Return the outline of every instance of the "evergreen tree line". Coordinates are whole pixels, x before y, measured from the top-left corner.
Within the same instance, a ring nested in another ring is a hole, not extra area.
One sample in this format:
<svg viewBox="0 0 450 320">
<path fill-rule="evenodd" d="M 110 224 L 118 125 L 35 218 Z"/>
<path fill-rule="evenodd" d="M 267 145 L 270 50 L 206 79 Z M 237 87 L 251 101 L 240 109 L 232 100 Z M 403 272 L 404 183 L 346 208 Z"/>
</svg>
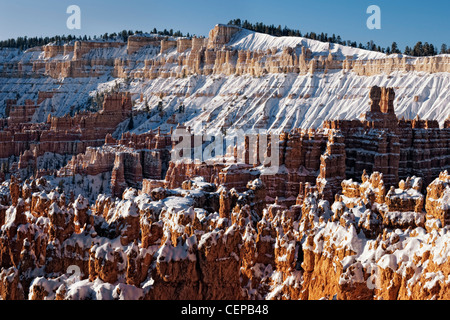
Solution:
<svg viewBox="0 0 450 320">
<path fill-rule="evenodd" d="M 67 35 L 48 37 L 31 37 L 23 36 L 25 37 L 12 38 L 5 40 L 0 40 L 0 48 L 16 48 L 21 50 L 25 50 L 33 47 L 46 45 L 50 43 L 56 43 L 60 45 L 75 40 L 82 41 L 86 41 L 99 39 L 106 40 L 122 40 L 126 42 L 129 36 L 143 33 L 143 31 L 135 30 L 137 31 L 128 30 L 124 30 L 117 33 L 112 33 L 110 34 L 106 33 L 102 35 L 93 37 L 85 35 L 83 36 Z M 154 28 L 151 33 L 161 35 L 167 36 L 182 37 L 185 35 L 180 31 L 174 31 L 173 29 L 160 31 Z M 189 33 L 185 36 L 190 37 Z"/>
<path fill-rule="evenodd" d="M 227 24 L 241 27 L 245 29 L 278 37 L 283 36 L 290 36 L 303 37 L 324 42 L 334 43 L 361 49 L 380 52 L 388 54 L 398 54 L 402 53 L 396 42 L 393 42 L 391 46 L 384 48 L 377 45 L 372 41 L 368 42 L 364 45 L 350 40 L 344 40 L 338 35 L 333 34 L 330 36 L 326 33 L 320 33 L 311 32 L 302 34 L 300 30 L 291 29 L 286 26 L 282 28 L 281 25 L 276 26 L 274 25 L 267 25 L 261 22 L 251 23 L 247 20 L 242 21 L 241 19 L 232 19 Z M 412 56 L 431 56 L 439 54 L 437 48 L 432 44 L 426 43 L 428 42 L 422 43 L 420 40 L 415 46 L 411 48 L 408 46 L 405 47 L 404 54 Z M 447 44 L 442 44 L 439 53 L 440 54 L 450 53 L 450 48 L 447 48 Z"/>
<path fill-rule="evenodd" d="M 282 36 L 289 36 L 304 37 L 309 39 L 332 43 L 389 54 L 397 53 L 398 54 L 402 53 L 396 42 L 386 48 L 381 47 L 372 41 L 367 42 L 365 45 L 349 40 L 344 40 L 338 35 L 332 34 L 331 36 L 326 33 L 320 33 L 311 32 L 303 34 L 300 30 L 291 29 L 286 26 L 267 25 L 261 22 L 251 23 L 247 20 L 241 21 L 241 19 L 232 19 L 227 24 L 238 26 L 253 31 L 279 37 Z M 145 33 L 142 31 L 123 30 L 119 32 L 109 33 L 98 36 L 83 36 L 67 35 L 48 37 L 25 37 L 12 38 L 0 41 L 0 48 L 16 48 L 21 50 L 25 50 L 37 46 L 42 46 L 51 43 L 63 44 L 74 40 L 85 41 L 100 39 L 105 40 L 122 40 L 126 42 L 129 36 Z M 420 41 L 413 47 L 406 46 L 403 53 L 412 56 L 432 56 L 432 55 L 450 53 L 450 49 L 446 44 L 442 44 L 439 51 L 434 45 L 427 42 L 423 43 Z M 169 30 L 165 29 L 161 31 L 154 28 L 150 33 L 167 36 L 182 37 L 190 37 L 189 32 L 185 35 L 180 31 Z"/>
</svg>

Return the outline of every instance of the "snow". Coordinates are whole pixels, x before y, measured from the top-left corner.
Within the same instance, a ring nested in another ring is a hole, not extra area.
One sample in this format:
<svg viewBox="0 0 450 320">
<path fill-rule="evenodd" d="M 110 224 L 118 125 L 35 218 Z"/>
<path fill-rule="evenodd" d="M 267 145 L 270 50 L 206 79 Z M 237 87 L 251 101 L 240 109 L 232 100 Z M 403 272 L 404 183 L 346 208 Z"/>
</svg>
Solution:
<svg viewBox="0 0 450 320">
<path fill-rule="evenodd" d="M 356 254 L 360 254 L 363 249 L 363 243 L 361 239 L 357 236 L 356 229 L 352 223 L 348 228 L 342 226 L 337 222 L 332 222 L 328 221 L 323 229 L 322 227 L 315 235 L 314 238 L 314 247 L 313 251 L 316 253 L 330 254 L 328 252 L 324 252 L 324 237 L 327 235 L 332 235 L 327 246 L 334 246 L 341 249 L 353 252 Z M 304 243 L 303 248 L 307 249 Z"/>
<path fill-rule="evenodd" d="M 441 203 L 441 208 L 444 210 L 450 210 L 450 185 L 447 185 L 444 190 L 443 195 L 440 199 Z"/>
<path fill-rule="evenodd" d="M 258 77 L 247 75 L 238 76 L 210 75 L 195 75 L 182 78 L 133 79 L 129 81 L 114 78 L 107 73 L 101 77 L 56 79 L 46 78 L 0 78 L 0 100 L 19 97 L 18 104 L 23 104 L 26 99 L 36 99 L 38 91 L 57 91 L 53 98 L 43 102 L 36 114 L 34 121 L 45 121 L 48 114 L 60 116 L 70 113 L 72 105 L 75 110 L 83 110 L 89 107 L 89 98 L 120 85 L 120 91 L 129 91 L 137 98 L 142 94 L 153 111 L 160 100 L 159 93 L 164 93 L 163 102 L 165 117 L 161 119 L 158 112 L 151 113 L 150 119 L 139 117 L 133 132 L 140 133 L 160 127 L 164 131 L 169 131 L 171 126 L 164 122 L 174 113 L 178 122 L 191 126 L 195 130 L 207 129 L 217 133 L 224 124 L 229 123 L 235 128 L 249 129 L 264 128 L 277 132 L 297 127 L 308 128 L 319 128 L 326 119 L 356 119 L 369 108 L 368 89 L 374 85 L 394 87 L 396 92 L 395 111 L 398 117 L 413 118 L 417 115 L 422 119 L 437 119 L 441 126 L 450 113 L 447 107 L 450 102 L 450 97 L 447 90 L 450 86 L 450 77 L 448 73 L 396 72 L 371 76 L 359 76 L 352 72 L 331 71 L 326 74 L 269 74 Z M 278 37 L 242 30 L 233 37 L 228 46 L 238 50 L 267 50 L 277 46 L 279 54 L 284 47 L 296 47 L 299 53 L 301 45 L 312 50 L 312 56 L 327 56 L 330 51 L 338 60 L 350 55 L 353 60 L 380 59 L 386 58 L 385 54 L 298 37 Z M 130 56 L 126 54 L 126 45 L 116 48 L 96 49 L 86 54 L 84 58 L 119 59 L 129 59 L 131 68 L 135 71 L 141 71 L 144 66 L 144 60 L 152 58 L 159 59 L 163 57 L 157 47 L 143 47 Z M 0 60 L 22 61 L 43 60 L 43 54 L 39 51 L 29 51 L 22 53 L 12 50 L 0 50 Z M 176 59 L 186 55 L 189 51 L 182 53 L 171 50 L 164 55 Z M 66 61 L 71 56 L 60 56 L 48 59 L 52 61 Z M 165 67 L 169 73 L 180 66 L 168 63 Z M 145 104 L 136 100 L 136 109 L 142 110 Z M 185 107 L 185 113 L 177 113 L 181 102 Z M 420 96 L 420 102 L 415 102 L 415 96 Z M 4 113 L 4 107 L 0 107 L 0 113 Z M 409 58 L 413 63 L 416 58 Z M 267 116 L 267 122 L 262 119 Z"/>
<path fill-rule="evenodd" d="M 313 52 L 313 56 L 316 55 L 328 56 L 329 52 L 330 52 L 339 59 L 343 60 L 348 56 L 362 60 L 373 59 L 386 58 L 388 55 L 378 52 L 370 51 L 362 49 L 349 47 L 338 44 L 336 44 L 309 39 L 302 37 L 277 37 L 266 34 L 253 32 L 245 29 L 242 29 L 233 36 L 228 46 L 232 48 L 240 50 L 263 51 L 273 48 L 280 50 L 287 47 L 297 47 L 296 51 L 297 55 L 301 54 L 301 47 L 309 48 Z"/>
<path fill-rule="evenodd" d="M 49 183 L 53 188 L 62 187 L 62 191 L 67 195 L 72 192 L 76 195 L 81 195 L 89 201 L 95 201 L 100 193 L 110 193 L 110 184 L 111 172 L 106 172 L 94 176 L 90 175 L 84 175 L 76 174 L 73 176 L 64 176 L 60 177 L 48 176 L 45 177 Z"/>
<path fill-rule="evenodd" d="M 399 188 L 397 188 L 393 190 L 395 192 L 388 191 L 387 196 L 392 197 L 390 198 L 404 199 L 402 200 L 413 199 L 424 198 L 420 191 L 410 188 L 406 190 L 403 190 Z"/>
<path fill-rule="evenodd" d="M 6 210 L 5 217 L 5 221 L 4 225 L 1 226 L 1 230 L 7 230 L 13 226 L 15 222 L 17 211 L 16 207 L 12 206 Z"/>
<path fill-rule="evenodd" d="M 187 110 L 184 114 L 177 114 L 178 120 L 198 131 L 205 129 L 216 133 L 228 118 L 232 128 L 253 129 L 261 125 L 266 129 L 274 131 L 289 130 L 295 127 L 310 128 L 319 128 L 324 120 L 335 119 L 358 119 L 361 113 L 368 111 L 369 104 L 368 90 L 372 85 L 396 87 L 396 96 L 395 109 L 398 117 L 413 118 L 418 114 L 422 118 L 434 118 L 439 120 L 441 124 L 450 113 L 446 106 L 450 99 L 445 88 L 450 86 L 450 78 L 448 74 L 427 74 L 411 73 L 407 75 L 396 71 L 392 75 L 360 76 L 350 73 L 343 75 L 339 72 L 330 72 L 326 75 L 270 74 L 261 77 L 235 76 L 224 77 L 218 76 L 193 76 L 182 79 L 167 78 L 142 81 L 134 87 L 130 88 L 132 92 L 142 92 L 148 100 L 149 105 L 157 105 L 159 97 L 150 94 L 154 92 L 166 92 L 170 95 L 164 98 L 164 110 L 170 116 L 182 102 Z M 168 131 L 170 127 L 162 122 L 156 114 L 135 129 L 135 133 L 143 132 L 140 128 L 144 130 L 155 129 L 160 125 L 162 130 Z M 426 88 L 430 93 L 430 98 L 420 103 L 414 102 L 414 96 Z M 282 98 L 276 98 L 270 96 L 280 89 L 283 89 Z M 268 97 L 252 98 L 264 89 Z M 213 97 L 197 97 L 196 92 L 204 92 Z M 268 115 L 267 123 L 261 121 L 262 114 Z M 308 99 L 299 98 L 306 95 L 311 95 Z M 292 94 L 296 94 L 296 98 L 288 98 Z M 251 97 L 243 100 L 244 96 Z M 236 97 L 236 92 L 241 95 Z"/>
<path fill-rule="evenodd" d="M 157 261 L 163 261 L 167 263 L 174 261 L 178 261 L 187 259 L 190 261 L 196 261 L 196 257 L 194 247 L 197 243 L 197 239 L 195 235 L 193 235 L 185 240 L 184 243 L 178 243 L 178 245 L 174 247 L 169 240 L 165 242 L 157 251 L 156 256 Z"/>
<path fill-rule="evenodd" d="M 143 299 L 144 295 L 144 290 L 135 286 L 122 283 L 119 283 L 115 288 L 115 290 L 113 290 L 113 297 L 114 299 L 123 300 L 139 300 Z"/>
<path fill-rule="evenodd" d="M 167 209 L 168 212 L 172 213 L 176 213 L 176 212 L 188 209 L 193 205 L 193 199 L 188 197 L 183 197 L 171 196 L 161 200 L 163 204 Z"/>
<path fill-rule="evenodd" d="M 96 245 L 91 248 L 91 252 L 95 252 L 95 258 L 98 259 L 100 258 L 107 261 L 114 262 L 114 251 L 111 245 L 111 243 L 106 243 L 102 245 Z"/>
<path fill-rule="evenodd" d="M 384 218 L 387 220 L 394 222 L 399 225 L 405 225 L 412 224 L 417 226 L 422 225 L 425 223 L 425 219 L 426 213 L 424 212 L 406 211 L 408 212 L 392 211 L 387 211 L 383 213 Z"/>
<path fill-rule="evenodd" d="M 383 256 L 382 257 L 378 262 L 378 265 L 382 268 L 384 269 L 389 268 L 395 271 L 396 269 L 397 271 L 397 259 L 395 255 L 393 254 L 387 254 Z"/>
<path fill-rule="evenodd" d="M 143 298 L 144 294 L 144 290 L 133 286 L 122 283 L 118 283 L 117 285 L 106 283 L 97 278 L 91 283 L 88 279 L 77 282 L 69 286 L 67 293 L 67 299 L 72 300 L 90 300 L 88 299 L 97 300 L 139 300 Z"/>
<path fill-rule="evenodd" d="M 425 289 L 431 290 L 439 282 L 443 283 L 445 279 L 445 277 L 443 273 L 440 270 L 436 272 L 430 272 L 425 274 L 425 278 L 427 279 L 431 279 L 429 281 L 425 283 L 424 288 Z"/>
<path fill-rule="evenodd" d="M 422 118 L 438 119 L 442 123 L 450 115 L 449 102 L 450 77 L 448 73 L 400 72 L 370 76 L 358 76 L 351 72 L 331 71 L 326 74 L 269 74 L 258 77 L 248 76 L 198 75 L 181 78 L 134 79 L 129 82 L 106 75 L 95 78 L 60 79 L 40 78 L 0 78 L 0 100 L 19 97 L 19 105 L 26 99 L 35 99 L 38 91 L 58 91 L 53 98 L 42 103 L 33 121 L 43 121 L 48 114 L 60 116 L 69 113 L 72 105 L 81 110 L 85 109 L 89 98 L 118 86 L 124 91 L 130 91 L 135 98 L 142 93 L 151 106 L 156 106 L 160 99 L 156 93 L 168 93 L 163 99 L 164 111 L 169 116 L 176 114 L 176 119 L 197 131 L 205 129 L 212 133 L 220 131 L 221 126 L 227 123 L 234 129 L 255 129 L 261 127 L 277 132 L 298 127 L 319 127 L 326 119 L 353 119 L 368 110 L 368 90 L 373 85 L 394 87 L 396 91 L 395 110 L 398 117 L 414 118 L 417 114 Z M 306 199 L 303 206 L 310 206 L 314 224 L 312 248 L 304 241 L 303 248 L 331 257 L 335 250 L 343 250 L 346 255 L 340 262 L 345 271 L 355 267 L 354 281 L 361 280 L 361 266 L 388 268 L 400 273 L 413 264 L 414 259 L 429 252 L 433 262 L 438 265 L 445 263 L 450 255 L 450 233 L 445 229 L 427 233 L 423 228 L 387 230 L 382 240 L 367 240 L 362 232 L 358 233 L 355 225 L 366 212 L 364 208 L 357 206 L 345 212 L 342 217 L 346 225 L 329 221 L 330 204 L 310 197 Z M 196 260 L 195 249 L 218 244 L 219 238 L 224 245 L 228 236 L 233 236 L 237 230 L 235 225 L 222 230 L 218 228 L 208 232 L 201 230 L 172 246 L 169 227 L 175 232 L 184 233 L 185 227 L 179 221 L 193 221 L 197 218 L 204 224 L 229 226 L 229 219 L 220 219 L 217 213 L 209 213 L 204 209 L 194 207 L 196 202 L 212 184 L 196 176 L 193 180 L 193 190 L 173 190 L 162 200 L 152 201 L 150 195 L 138 194 L 135 189 L 127 189 L 122 200 L 115 200 L 108 212 L 108 223 L 120 218 L 139 217 L 139 211 L 149 212 L 157 218 L 162 216 L 166 242 L 152 249 L 157 262 Z M 341 60 L 347 56 L 360 60 L 386 58 L 384 54 L 297 37 L 274 37 L 243 30 L 236 34 L 228 45 L 237 50 L 266 50 L 276 47 L 279 55 L 284 47 L 295 47 L 298 54 L 302 46 L 311 49 L 314 57 L 331 54 Z M 69 284 L 65 275 L 54 279 L 35 278 L 33 285 L 42 285 L 50 294 L 47 298 L 52 298 L 57 290 L 62 290 L 61 283 L 68 284 L 68 297 L 75 299 L 139 299 L 143 297 L 143 290 L 123 283 L 109 284 L 97 279 L 92 282 L 84 280 Z M 129 247 L 120 245 L 120 237 L 110 239 L 83 233 L 73 235 L 62 243 L 63 247 L 74 246 L 91 247 L 95 257 L 114 262 L 114 255 L 117 251 L 126 260 L 126 254 L 136 249 L 132 243 Z M 74 210 L 89 210 L 89 200 L 93 201 L 101 186 L 108 193 L 103 180 L 109 181 L 110 177 L 74 175 L 74 184 L 68 183 L 70 178 L 49 178 L 50 184 L 56 186 L 62 181 L 64 193 L 70 190 L 79 195 L 73 206 Z M 170 128 L 158 114 L 150 116 L 136 116 L 134 133 L 141 133 L 159 127 L 167 132 Z M 44 60 L 42 52 L 32 50 L 23 53 L 13 50 L 0 50 L 0 62 Z M 268 297 L 275 297 L 283 287 L 282 274 L 272 270 L 272 266 L 254 265 L 256 276 L 271 276 L 274 285 Z M 116 59 L 127 58 L 125 45 L 117 48 L 96 49 L 86 54 L 85 59 Z M 144 60 L 151 58 L 162 58 L 156 47 L 148 46 L 133 54 L 132 69 L 142 68 Z M 385 212 L 387 218 L 398 221 L 415 221 L 418 226 L 424 219 L 424 213 L 406 212 Z M 37 158 L 39 165 L 51 168 L 67 161 L 63 156 L 47 153 Z M 388 195 L 405 199 L 424 198 L 416 189 L 395 189 Z M 426 288 L 431 289 L 439 282 L 445 281 L 442 272 L 426 273 Z M 15 223 L 17 210 L 11 207 L 6 210 L 4 230 Z M 446 186 L 441 201 L 443 210 L 450 208 L 450 186 Z M 49 193 L 42 191 L 32 195 L 46 201 L 60 197 L 58 192 Z M 343 202 L 335 202 L 331 207 L 332 212 L 343 210 L 345 203 L 355 201 L 343 196 Z M 256 240 L 248 224 L 242 239 L 250 244 Z M 38 217 L 35 222 L 39 228 L 49 228 L 49 217 Z M 50 207 L 49 216 L 62 211 L 54 202 Z M 248 186 L 255 188 L 263 186 L 261 179 L 254 179 Z M 67 61 L 72 57 L 61 55 L 48 60 Z M 285 242 L 288 251 L 296 250 L 294 242 Z M 186 113 L 176 113 L 180 102 L 186 107 Z M 421 180 L 412 178 L 412 188 L 418 188 Z M 2 184 L 0 192 L 8 194 L 8 184 Z M 272 242 L 273 238 L 268 234 L 258 240 Z M 180 57 L 176 50 L 171 50 L 168 55 L 175 58 Z M 19 231 L 25 231 L 31 224 L 19 226 Z M 289 276 L 283 283 L 290 285 L 294 280 Z M 143 103 L 136 103 L 136 109 L 143 109 Z M 420 102 L 413 102 L 417 94 L 421 97 Z M 278 258 L 279 262 L 287 260 L 286 255 Z M 234 252 L 226 259 L 239 257 Z M 168 71 L 173 70 L 174 65 L 166 65 Z M 125 121 L 117 134 L 126 127 Z M 346 184 L 353 184 L 353 180 L 345 180 Z M 147 285 L 151 285 L 151 279 L 147 279 Z M 267 122 L 262 121 L 263 116 L 267 117 Z M 49 243 L 49 248 L 58 244 Z M 275 242 L 277 249 L 281 243 Z M 87 195 L 90 186 L 93 190 Z"/>
<path fill-rule="evenodd" d="M 126 199 L 128 200 L 120 201 L 119 203 L 114 209 L 114 213 L 112 217 L 113 221 L 119 218 L 125 218 L 129 216 L 134 217 L 138 217 L 139 215 L 139 210 L 137 204 L 132 200 Z"/>
<path fill-rule="evenodd" d="M 212 231 L 207 233 L 201 236 L 201 238 L 198 244 L 198 247 L 201 248 L 205 246 L 213 246 L 217 244 L 217 240 L 219 237 L 219 232 L 218 230 L 214 230 Z"/>
<path fill-rule="evenodd" d="M 49 216 L 56 215 L 54 214 L 59 214 L 61 213 L 61 209 L 59 207 L 56 202 L 55 202 L 51 204 L 48 212 Z"/>
<path fill-rule="evenodd" d="M 83 210 L 88 208 L 89 203 L 82 195 L 78 195 L 77 199 L 75 200 L 74 207 L 77 210 Z"/>
</svg>

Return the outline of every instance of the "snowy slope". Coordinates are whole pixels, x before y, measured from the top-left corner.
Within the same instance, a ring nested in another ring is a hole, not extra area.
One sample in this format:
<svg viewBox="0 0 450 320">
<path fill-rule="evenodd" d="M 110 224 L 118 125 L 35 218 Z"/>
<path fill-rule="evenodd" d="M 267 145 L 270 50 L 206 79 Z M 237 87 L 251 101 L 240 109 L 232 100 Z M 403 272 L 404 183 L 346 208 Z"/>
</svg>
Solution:
<svg viewBox="0 0 450 320">
<path fill-rule="evenodd" d="M 437 119 L 441 126 L 446 118 L 450 116 L 450 73 L 400 72 L 370 76 L 359 76 L 352 72 L 331 71 L 326 74 L 318 72 L 312 74 L 269 74 L 257 77 L 248 76 L 198 75 L 180 78 L 135 79 L 131 81 L 116 79 L 107 74 L 102 77 L 53 79 L 49 78 L 0 78 L 0 113 L 4 112 L 4 100 L 20 96 L 19 104 L 28 99 L 37 99 L 38 91 L 59 91 L 53 99 L 44 101 L 33 121 L 44 121 L 49 113 L 59 116 L 69 113 L 71 109 L 80 110 L 89 107 L 89 96 L 95 96 L 97 92 L 107 91 L 120 85 L 120 91 L 132 91 L 136 109 L 144 110 L 146 100 L 151 110 L 149 115 L 136 121 L 134 132 L 141 133 L 159 127 L 164 130 L 170 130 L 170 125 L 165 122 L 174 115 L 176 121 L 197 129 L 204 128 L 218 131 L 223 126 L 247 129 L 262 128 L 278 131 L 299 128 L 320 127 L 323 121 L 329 119 L 355 119 L 369 108 L 368 90 L 374 85 L 394 87 L 396 93 L 395 110 L 399 117 L 413 118 L 417 115 L 425 119 Z M 335 58 L 342 59 L 349 55 L 354 59 L 385 59 L 385 54 L 297 37 L 275 37 L 242 29 L 233 36 L 228 46 L 241 50 L 266 50 L 273 48 L 295 47 L 299 54 L 302 46 L 309 48 L 313 56 L 333 54 Z M 174 48 L 160 55 L 159 47 L 147 46 L 128 56 L 125 45 L 117 48 L 95 49 L 83 56 L 90 59 L 129 59 L 128 67 L 135 70 L 143 69 L 145 59 L 169 58 L 175 62 L 181 56 L 186 57 L 191 51 L 179 53 Z M 16 50 L 0 50 L 0 62 L 15 61 L 27 62 L 44 59 L 43 51 L 29 50 L 21 54 Z M 163 118 L 156 109 L 163 93 Z M 169 70 L 181 67 L 175 63 L 167 63 L 164 68 Z M 50 60 L 69 60 L 71 56 L 58 55 Z M 185 113 L 178 113 L 179 104 L 185 105 Z M 137 100 L 141 93 L 145 98 L 143 102 Z"/>
<path fill-rule="evenodd" d="M 148 99 L 150 106 L 155 107 L 161 99 L 153 92 L 171 92 L 163 99 L 164 109 L 169 114 L 176 113 L 177 120 L 197 129 L 203 128 L 219 130 L 221 126 L 225 124 L 245 129 L 262 127 L 276 131 L 287 130 L 297 127 L 307 128 L 312 127 L 320 127 L 323 121 L 329 119 L 353 119 L 358 117 L 369 109 L 368 91 L 373 85 L 394 87 L 396 92 L 395 110 L 398 117 L 413 118 L 417 115 L 426 119 L 439 119 L 441 126 L 444 120 L 450 116 L 450 75 L 446 73 L 438 74 L 396 72 L 390 75 L 358 76 L 353 73 L 331 72 L 325 75 L 318 73 L 313 75 L 283 74 L 271 74 L 258 78 L 247 76 L 194 76 L 184 79 L 159 79 L 132 83 L 129 91 L 138 93 L 142 92 Z M 157 114 L 134 131 L 141 132 L 158 127 L 162 122 Z M 183 115 L 176 112 L 181 102 L 185 105 L 186 111 Z M 195 93 L 211 93 L 212 97 L 195 97 Z M 264 97 L 252 97 L 259 93 L 264 93 Z M 310 95 L 309 99 L 300 98 L 306 94 Z M 419 102 L 414 101 L 415 96 L 420 96 Z M 190 94 L 188 98 L 176 96 Z M 263 115 L 267 116 L 267 122 L 263 122 Z M 163 125 L 163 129 L 169 130 L 168 125 Z M 281 94 L 282 98 L 276 98 L 276 94 Z M 137 108 L 143 108 L 142 104 L 137 104 Z M 297 98 L 289 98 L 294 93 Z"/>
<path fill-rule="evenodd" d="M 234 35 L 229 44 L 230 47 L 240 50 L 263 51 L 274 47 L 280 49 L 287 47 L 297 48 L 297 54 L 301 53 L 300 45 L 301 46 L 308 48 L 312 51 L 313 55 L 326 55 L 330 52 L 338 58 L 344 60 L 346 56 L 351 56 L 355 59 L 372 59 L 385 58 L 387 54 L 346 46 L 299 37 L 277 37 L 265 34 L 253 32 L 248 30 L 243 29 Z"/>
</svg>

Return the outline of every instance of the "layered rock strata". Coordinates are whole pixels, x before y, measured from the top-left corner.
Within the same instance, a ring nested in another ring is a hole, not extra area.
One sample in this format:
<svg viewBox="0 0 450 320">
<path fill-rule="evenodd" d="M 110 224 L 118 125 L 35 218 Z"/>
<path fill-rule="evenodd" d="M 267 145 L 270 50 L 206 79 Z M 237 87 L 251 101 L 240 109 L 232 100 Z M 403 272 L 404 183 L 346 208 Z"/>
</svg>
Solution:
<svg viewBox="0 0 450 320">
<path fill-rule="evenodd" d="M 361 76 L 370 76 L 384 73 L 422 71 L 433 73 L 450 71 L 450 57 L 444 55 L 418 58 L 396 55 L 387 56 L 383 58 L 358 60 L 350 56 L 338 56 L 329 49 L 328 54 L 313 55 L 310 48 L 301 44 L 279 48 L 244 50 L 233 48 L 228 45 L 235 35 L 246 31 L 238 27 L 219 24 L 210 31 L 209 38 L 176 38 L 165 36 L 143 34 L 130 36 L 126 43 L 118 41 L 77 41 L 61 45 L 53 44 L 29 49 L 43 52 L 43 59 L 5 63 L 1 74 L 8 77 L 17 76 L 48 76 L 56 79 L 60 77 L 97 77 L 106 74 L 112 74 L 117 77 L 155 78 L 182 77 L 193 74 L 216 74 L 261 76 L 268 73 L 298 73 L 302 74 L 320 72 L 326 73 L 332 70 L 352 71 Z M 129 66 L 135 66 L 138 58 L 136 54 L 141 48 L 154 47 L 160 56 L 144 60 L 144 68 L 137 70 Z M 110 53 L 120 51 L 120 57 L 114 58 Z M 177 52 L 177 56 L 169 56 L 173 49 Z"/>
</svg>

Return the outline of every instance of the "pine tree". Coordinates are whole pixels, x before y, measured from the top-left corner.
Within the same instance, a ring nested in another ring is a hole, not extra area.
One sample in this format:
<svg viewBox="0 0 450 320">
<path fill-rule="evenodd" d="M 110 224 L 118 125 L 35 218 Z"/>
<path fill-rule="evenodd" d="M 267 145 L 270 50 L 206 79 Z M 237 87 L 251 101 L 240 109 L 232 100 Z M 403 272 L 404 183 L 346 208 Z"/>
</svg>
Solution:
<svg viewBox="0 0 450 320">
<path fill-rule="evenodd" d="M 401 53 L 396 42 L 393 42 L 391 46 L 391 53 L 394 54 L 399 54 Z"/>
<path fill-rule="evenodd" d="M 429 42 L 425 42 L 424 46 L 423 44 L 423 48 L 422 55 L 425 56 L 432 55 L 432 51 L 433 51 L 430 45 L 430 44 L 427 43 Z"/>
<path fill-rule="evenodd" d="M 134 129 L 134 124 L 133 113 L 130 114 L 130 119 L 128 125 L 128 130 L 130 130 Z"/>
<path fill-rule="evenodd" d="M 419 43 L 418 41 L 412 50 L 412 55 L 415 56 L 423 56 L 423 54 L 424 50 L 423 45 L 421 41 L 419 41 Z"/>
<path fill-rule="evenodd" d="M 408 46 L 406 46 L 404 52 L 405 55 L 412 55 L 412 52 L 410 47 Z"/>
<path fill-rule="evenodd" d="M 433 56 L 438 54 L 436 49 L 433 44 L 430 44 L 430 55 L 431 55 Z"/>
</svg>

